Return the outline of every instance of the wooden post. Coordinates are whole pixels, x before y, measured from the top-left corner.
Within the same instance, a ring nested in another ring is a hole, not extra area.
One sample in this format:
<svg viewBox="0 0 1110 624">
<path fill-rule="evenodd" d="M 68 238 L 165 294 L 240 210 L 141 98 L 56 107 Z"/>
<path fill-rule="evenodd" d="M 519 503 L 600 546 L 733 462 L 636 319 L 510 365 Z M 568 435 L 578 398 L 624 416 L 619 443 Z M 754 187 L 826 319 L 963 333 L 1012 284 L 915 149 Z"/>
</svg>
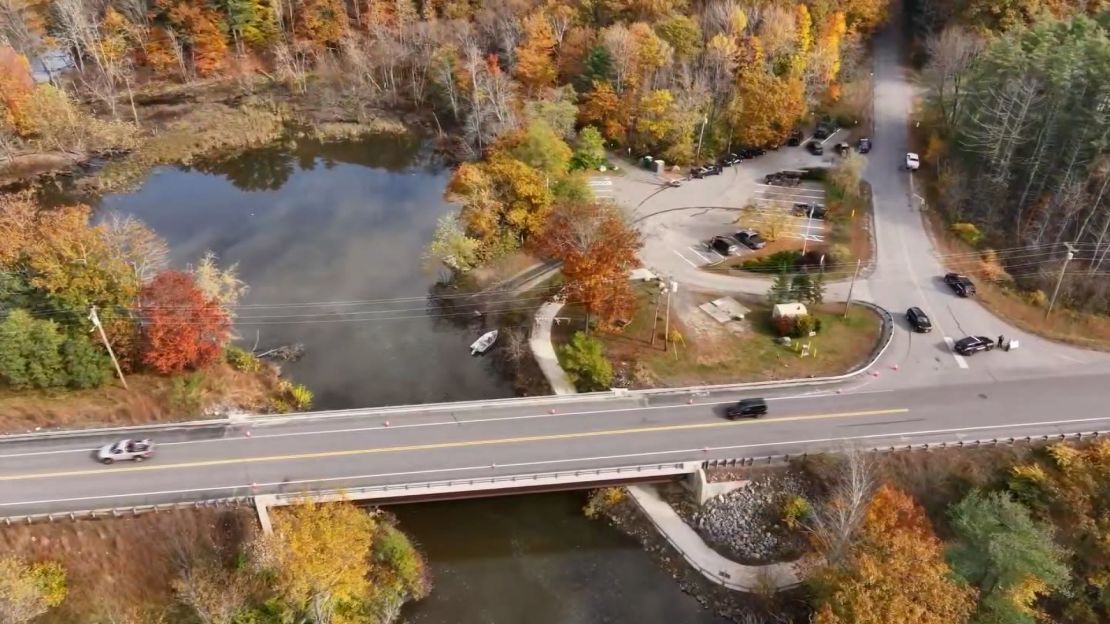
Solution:
<svg viewBox="0 0 1110 624">
<path fill-rule="evenodd" d="M 94 304 L 90 309 L 89 319 L 98 331 L 113 363 L 118 376 L 124 388 L 128 390 L 128 387 L 120 366 L 100 321 L 97 312 L 96 306 Z"/>
<path fill-rule="evenodd" d="M 857 266 L 854 272 L 852 280 L 847 298 L 843 315 L 846 318 L 848 314 L 854 288 L 860 269 L 862 261 L 861 259 L 857 259 Z"/>
</svg>

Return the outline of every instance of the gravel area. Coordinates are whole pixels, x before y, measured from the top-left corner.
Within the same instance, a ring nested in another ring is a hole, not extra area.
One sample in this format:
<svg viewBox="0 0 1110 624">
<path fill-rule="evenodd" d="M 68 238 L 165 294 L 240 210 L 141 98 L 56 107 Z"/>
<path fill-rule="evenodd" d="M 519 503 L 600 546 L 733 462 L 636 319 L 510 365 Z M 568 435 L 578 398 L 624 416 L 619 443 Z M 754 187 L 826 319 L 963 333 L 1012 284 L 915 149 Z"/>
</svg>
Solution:
<svg viewBox="0 0 1110 624">
<path fill-rule="evenodd" d="M 706 501 L 705 505 L 693 515 L 693 525 L 707 543 L 723 555 L 743 564 L 760 564 L 791 560 L 801 555 L 806 547 L 806 537 L 800 528 L 788 528 L 783 521 L 783 511 L 786 501 L 793 496 L 807 497 L 807 489 L 804 480 L 792 472 L 781 471 L 757 476 L 746 486 Z"/>
</svg>

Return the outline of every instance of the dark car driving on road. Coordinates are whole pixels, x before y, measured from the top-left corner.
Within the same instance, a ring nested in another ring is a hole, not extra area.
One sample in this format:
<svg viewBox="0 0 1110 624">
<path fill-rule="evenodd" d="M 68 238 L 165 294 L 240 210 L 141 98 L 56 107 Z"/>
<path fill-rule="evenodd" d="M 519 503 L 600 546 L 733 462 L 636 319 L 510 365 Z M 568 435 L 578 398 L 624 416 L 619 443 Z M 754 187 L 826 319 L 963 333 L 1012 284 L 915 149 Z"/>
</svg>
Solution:
<svg viewBox="0 0 1110 624">
<path fill-rule="evenodd" d="M 954 349 L 958 354 L 965 356 L 969 356 L 982 351 L 991 351 L 996 345 L 995 341 L 986 336 L 968 336 L 955 342 Z"/>
<path fill-rule="evenodd" d="M 758 418 L 768 413 L 768 407 L 765 399 L 761 398 L 742 399 L 736 404 L 726 409 L 726 416 L 730 419 L 734 419 L 744 417 Z"/>
<path fill-rule="evenodd" d="M 968 297 L 976 293 L 976 289 L 974 284 L 970 278 L 965 275 L 956 273 L 947 273 L 943 278 L 945 283 L 960 297 Z"/>
<path fill-rule="evenodd" d="M 931 322 L 927 315 L 918 307 L 910 307 L 906 313 L 906 318 L 914 331 L 922 333 L 930 332 L 932 328 Z"/>
<path fill-rule="evenodd" d="M 858 151 L 862 154 L 866 154 L 870 152 L 872 146 L 871 139 L 867 138 L 860 138 L 858 142 L 857 147 Z"/>
</svg>

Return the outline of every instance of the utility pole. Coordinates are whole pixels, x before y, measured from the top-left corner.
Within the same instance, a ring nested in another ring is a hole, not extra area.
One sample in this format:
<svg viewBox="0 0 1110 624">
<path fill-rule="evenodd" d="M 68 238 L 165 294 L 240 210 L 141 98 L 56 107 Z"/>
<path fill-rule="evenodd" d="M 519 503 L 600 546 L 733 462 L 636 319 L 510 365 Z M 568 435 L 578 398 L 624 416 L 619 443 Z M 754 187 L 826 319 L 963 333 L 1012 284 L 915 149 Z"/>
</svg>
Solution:
<svg viewBox="0 0 1110 624">
<path fill-rule="evenodd" d="M 696 164 L 700 162 L 700 152 L 702 147 L 702 143 L 704 132 L 705 127 L 707 123 L 708 119 L 707 115 L 703 115 L 703 122 L 699 134 L 699 138 L 697 150 L 696 152 L 695 163 Z"/>
<path fill-rule="evenodd" d="M 118 376 L 124 388 L 128 390 L 128 387 L 120 366 L 108 339 L 98 316 L 96 306 L 94 305 L 90 307 L 89 319 L 98 331 L 113 363 Z"/>
<path fill-rule="evenodd" d="M 665 336 L 664 349 L 670 340 L 669 329 L 670 307 L 671 293 L 677 291 L 678 283 L 670 279 L 666 290 L 667 294 L 665 325 Z"/>
<path fill-rule="evenodd" d="M 662 298 L 662 288 L 656 298 L 655 309 L 655 313 L 653 317 L 653 323 L 651 339 L 651 346 L 653 347 L 656 341 L 657 328 L 658 316 L 658 311 L 660 303 L 660 299 Z"/>
<path fill-rule="evenodd" d="M 849 310 L 849 306 L 851 302 L 855 284 L 859 273 L 862 261 L 861 259 L 857 259 L 857 265 L 854 273 L 845 305 L 843 316 L 846 318 Z"/>
<path fill-rule="evenodd" d="M 1075 249 L 1071 243 L 1064 243 L 1068 250 L 1063 264 L 1060 271 L 1050 302 L 1045 314 L 1045 320 L 1050 315 L 1056 302 L 1059 291 L 1061 287 L 1067 266 L 1074 257 Z"/>
<path fill-rule="evenodd" d="M 807 214 L 807 219 L 806 228 L 804 236 L 802 255 L 805 256 L 807 252 L 808 245 L 808 241 L 810 230 L 813 211 L 815 204 L 811 203 L 808 207 Z"/>
</svg>

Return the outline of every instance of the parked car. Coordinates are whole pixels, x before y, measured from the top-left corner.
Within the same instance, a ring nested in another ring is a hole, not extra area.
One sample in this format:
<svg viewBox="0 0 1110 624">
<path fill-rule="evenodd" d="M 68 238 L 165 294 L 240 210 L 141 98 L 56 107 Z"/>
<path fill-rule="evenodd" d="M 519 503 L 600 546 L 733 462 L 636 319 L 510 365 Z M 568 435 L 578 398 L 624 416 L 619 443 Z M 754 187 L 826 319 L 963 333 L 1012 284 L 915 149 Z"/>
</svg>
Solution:
<svg viewBox="0 0 1110 624">
<path fill-rule="evenodd" d="M 703 178 L 706 174 L 706 170 L 704 167 L 696 166 L 689 169 L 689 176 L 695 179 L 699 179 Z"/>
<path fill-rule="evenodd" d="M 823 155 L 823 146 L 820 141 L 812 140 L 807 143 L 806 147 L 809 152 L 814 155 Z"/>
<path fill-rule="evenodd" d="M 968 297 L 973 295 L 977 292 L 975 286 L 971 279 L 965 275 L 956 273 L 947 273 L 943 278 L 945 283 L 960 297 Z"/>
<path fill-rule="evenodd" d="M 717 236 L 710 240 L 710 248 L 723 256 L 730 256 L 738 254 L 740 250 L 736 243 L 727 237 L 725 236 Z"/>
<path fill-rule="evenodd" d="M 927 315 L 918 307 L 909 307 L 906 313 L 906 318 L 913 330 L 920 333 L 926 333 L 931 331 L 932 327 L 931 322 Z"/>
<path fill-rule="evenodd" d="M 862 154 L 868 154 L 871 150 L 872 144 L 871 139 L 866 137 L 858 139 L 857 147 L 858 151 Z"/>
<path fill-rule="evenodd" d="M 754 158 L 765 154 L 766 152 L 765 148 L 752 147 L 746 147 L 741 150 L 740 154 L 743 158 L 748 159 Z"/>
<path fill-rule="evenodd" d="M 722 167 L 716 164 L 709 164 L 703 167 L 703 171 L 704 175 L 720 175 L 722 172 Z"/>
<path fill-rule="evenodd" d="M 813 137 L 816 139 L 826 139 L 837 131 L 835 124 L 827 121 L 823 121 L 817 124 Z"/>
<path fill-rule="evenodd" d="M 104 464 L 111 464 L 117 461 L 133 461 L 140 462 L 151 457 L 154 451 L 154 444 L 148 439 L 138 440 L 125 439 L 102 446 L 97 452 L 97 459 Z"/>
<path fill-rule="evenodd" d="M 793 207 L 793 212 L 795 216 L 804 217 L 808 216 L 812 218 L 823 219 L 827 213 L 827 209 L 825 206 L 813 203 L 795 203 Z"/>
<path fill-rule="evenodd" d="M 787 146 L 799 146 L 801 143 L 803 138 L 803 134 L 801 130 L 792 130 L 787 139 Z"/>
<path fill-rule="evenodd" d="M 910 152 L 906 154 L 905 164 L 905 168 L 910 171 L 915 171 L 919 169 L 920 165 L 920 160 L 918 154 Z"/>
<path fill-rule="evenodd" d="M 766 400 L 762 398 L 751 398 L 741 400 L 734 405 L 730 406 L 726 409 L 726 415 L 728 419 L 733 419 L 745 417 L 758 418 L 768 413 L 768 406 Z"/>
<path fill-rule="evenodd" d="M 739 243 L 751 249 L 756 250 L 764 248 L 766 246 L 766 242 L 760 237 L 758 233 L 752 230 L 743 230 L 736 233 L 734 237 Z"/>
<path fill-rule="evenodd" d="M 729 155 L 723 156 L 719 159 L 719 164 L 722 166 L 732 166 L 740 163 L 744 159 L 736 153 L 730 153 Z"/>
<path fill-rule="evenodd" d="M 995 341 L 985 336 L 968 336 L 955 342 L 954 349 L 959 355 L 969 356 L 982 351 L 991 351 L 996 345 Z"/>
<path fill-rule="evenodd" d="M 841 142 L 836 144 L 834 148 L 838 155 L 843 156 L 847 155 L 851 148 L 849 144 L 845 142 Z"/>
</svg>

